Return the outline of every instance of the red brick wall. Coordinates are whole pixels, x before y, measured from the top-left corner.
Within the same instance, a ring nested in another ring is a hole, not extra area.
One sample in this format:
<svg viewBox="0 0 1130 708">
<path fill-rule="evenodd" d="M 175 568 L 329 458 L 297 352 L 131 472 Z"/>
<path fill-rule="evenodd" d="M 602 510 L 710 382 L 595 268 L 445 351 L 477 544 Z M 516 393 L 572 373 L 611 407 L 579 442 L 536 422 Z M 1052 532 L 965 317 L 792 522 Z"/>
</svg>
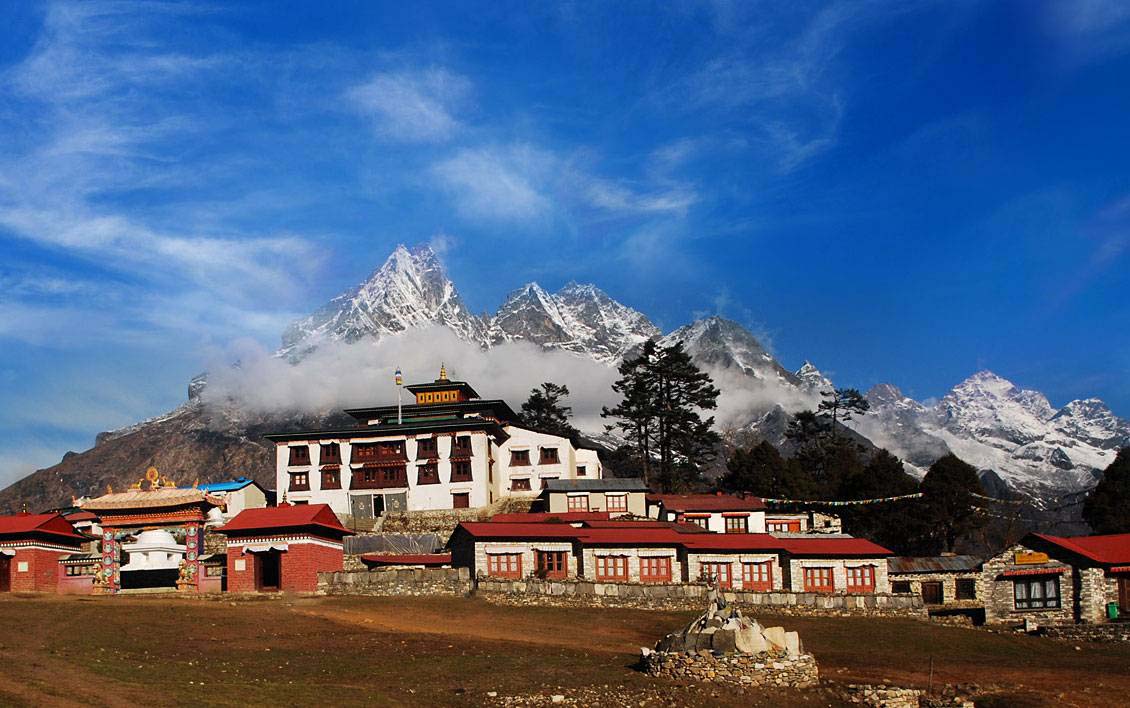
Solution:
<svg viewBox="0 0 1130 708">
<path fill-rule="evenodd" d="M 290 543 L 287 550 L 280 555 L 281 591 L 308 593 L 317 591 L 317 573 L 343 570 L 343 552 L 341 548 L 329 548 L 319 545 Z M 256 592 L 255 563 L 254 554 L 242 552 L 242 546 L 229 545 L 228 556 L 228 577 L 227 588 L 230 593 Z M 245 561 L 245 570 L 241 571 L 236 570 L 236 562 L 241 559 Z"/>
<path fill-rule="evenodd" d="M 281 581 L 283 591 L 311 593 L 317 591 L 317 573 L 322 572 L 343 571 L 343 552 L 340 548 L 333 549 L 317 545 L 308 544 L 289 547 L 288 551 L 282 554 L 281 563 L 282 576 Z"/>
<path fill-rule="evenodd" d="M 255 575 L 255 566 L 253 554 L 244 554 L 241 546 L 233 546 L 229 545 L 227 553 L 227 573 L 228 577 L 227 588 L 229 592 L 239 593 L 254 592 L 256 588 Z M 236 570 L 239 561 L 243 561 L 244 570 Z"/>
<path fill-rule="evenodd" d="M 55 592 L 58 584 L 59 572 L 59 559 L 67 554 L 54 551 L 24 548 L 15 550 L 15 554 L 11 559 L 11 591 L 16 592 Z M 21 563 L 28 563 L 26 572 L 20 572 Z"/>
</svg>

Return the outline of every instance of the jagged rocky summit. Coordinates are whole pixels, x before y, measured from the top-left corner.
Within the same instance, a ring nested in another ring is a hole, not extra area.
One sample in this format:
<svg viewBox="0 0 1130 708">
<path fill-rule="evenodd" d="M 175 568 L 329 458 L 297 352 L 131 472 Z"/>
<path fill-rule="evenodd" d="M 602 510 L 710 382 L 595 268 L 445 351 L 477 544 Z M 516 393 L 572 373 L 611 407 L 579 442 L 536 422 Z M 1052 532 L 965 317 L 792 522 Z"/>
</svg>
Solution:
<svg viewBox="0 0 1130 708">
<path fill-rule="evenodd" d="M 891 384 L 876 385 L 867 394 L 872 413 L 853 420 L 850 425 L 879 445 L 884 446 L 921 472 L 940 456 L 950 451 L 981 470 L 992 470 L 1012 488 L 1039 498 L 1092 487 L 1102 470 L 1112 462 L 1119 448 L 1130 445 L 1130 421 L 1118 418 L 1099 399 L 1075 400 L 1056 410 L 1042 393 L 1022 388 L 989 371 L 980 371 L 958 384 L 937 402 L 929 405 L 908 398 Z"/>
</svg>

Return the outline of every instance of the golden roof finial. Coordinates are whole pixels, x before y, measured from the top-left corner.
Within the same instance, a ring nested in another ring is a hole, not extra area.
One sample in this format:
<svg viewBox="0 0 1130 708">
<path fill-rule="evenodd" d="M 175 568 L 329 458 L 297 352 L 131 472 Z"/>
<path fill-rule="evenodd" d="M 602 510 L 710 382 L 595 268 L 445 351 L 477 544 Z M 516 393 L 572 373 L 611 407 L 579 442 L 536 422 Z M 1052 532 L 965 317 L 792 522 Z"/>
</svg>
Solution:
<svg viewBox="0 0 1130 708">
<path fill-rule="evenodd" d="M 441 362 L 441 367 L 439 373 L 439 378 L 438 380 L 442 381 L 446 381 L 448 378 L 446 369 L 445 364 Z"/>
</svg>

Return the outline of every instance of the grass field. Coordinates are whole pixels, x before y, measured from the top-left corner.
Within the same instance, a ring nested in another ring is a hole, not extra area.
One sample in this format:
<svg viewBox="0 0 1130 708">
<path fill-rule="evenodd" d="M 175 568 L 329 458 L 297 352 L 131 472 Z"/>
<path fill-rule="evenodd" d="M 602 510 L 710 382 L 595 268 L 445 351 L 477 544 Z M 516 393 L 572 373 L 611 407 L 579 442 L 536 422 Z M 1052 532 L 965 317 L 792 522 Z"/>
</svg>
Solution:
<svg viewBox="0 0 1130 708">
<path fill-rule="evenodd" d="M 254 600 L 185 599 L 166 596 L 101 598 L 9 597 L 0 600 L 0 705 L 384 705 L 485 704 L 516 696 L 545 699 L 554 694 L 605 705 L 742 705 L 813 706 L 831 704 L 829 691 L 749 694 L 716 686 L 682 685 L 650 680 L 632 668 L 639 649 L 690 619 L 688 614 L 617 610 L 500 607 L 470 598 L 282 598 Z M 1124 705 L 1130 695 L 1130 646 L 1078 645 L 893 619 L 775 617 L 765 614 L 760 621 L 799 630 L 804 643 L 817 657 L 823 677 L 835 683 L 889 683 L 926 688 L 932 662 L 934 683 L 976 683 L 989 705 Z"/>
</svg>

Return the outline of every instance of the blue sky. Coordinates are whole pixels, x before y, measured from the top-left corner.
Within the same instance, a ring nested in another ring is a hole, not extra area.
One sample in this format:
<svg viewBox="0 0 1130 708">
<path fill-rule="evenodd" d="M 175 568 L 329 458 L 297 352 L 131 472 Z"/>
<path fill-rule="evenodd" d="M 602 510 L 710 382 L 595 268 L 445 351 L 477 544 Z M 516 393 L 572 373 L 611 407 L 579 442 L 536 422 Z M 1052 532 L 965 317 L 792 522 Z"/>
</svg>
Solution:
<svg viewBox="0 0 1130 708">
<path fill-rule="evenodd" d="M 398 242 L 441 244 L 451 275 L 474 311 L 494 310 L 510 290 L 533 279 L 552 289 L 572 279 L 593 282 L 669 329 L 708 313 L 732 317 L 762 335 L 787 367 L 809 358 L 846 386 L 891 381 L 918 398 L 937 396 L 980 367 L 1047 393 L 1055 404 L 1095 395 L 1130 417 L 1130 81 L 1130 5 L 1118 0 L 1031 2 L 654 3 L 463 3 L 25 4 L 7 6 L 0 22 L 0 246 L 0 482 L 55 461 L 66 449 L 86 449 L 96 432 L 162 413 L 183 400 L 187 378 L 243 339 L 274 347 L 285 324 L 366 276 Z"/>
</svg>

